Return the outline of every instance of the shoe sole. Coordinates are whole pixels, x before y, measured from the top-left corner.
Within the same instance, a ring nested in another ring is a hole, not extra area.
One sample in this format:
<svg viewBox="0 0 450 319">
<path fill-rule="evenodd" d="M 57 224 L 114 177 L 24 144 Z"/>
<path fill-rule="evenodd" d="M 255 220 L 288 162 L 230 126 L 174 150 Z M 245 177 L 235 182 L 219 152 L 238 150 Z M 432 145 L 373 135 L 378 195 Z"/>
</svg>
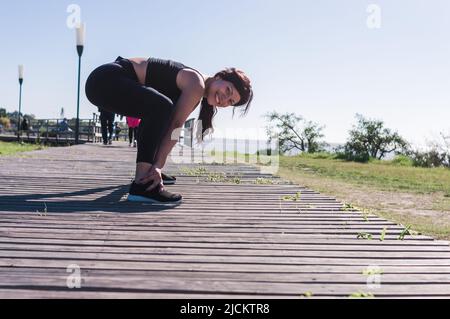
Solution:
<svg viewBox="0 0 450 319">
<path fill-rule="evenodd" d="M 164 181 L 163 179 L 163 184 L 166 185 L 173 185 L 177 182 L 175 181 Z"/>
<path fill-rule="evenodd" d="M 143 196 L 133 195 L 128 195 L 127 200 L 131 202 L 149 203 L 154 204 L 165 206 L 173 206 L 181 204 L 182 200 L 171 202 L 160 202 L 156 200 L 148 198 Z"/>
</svg>

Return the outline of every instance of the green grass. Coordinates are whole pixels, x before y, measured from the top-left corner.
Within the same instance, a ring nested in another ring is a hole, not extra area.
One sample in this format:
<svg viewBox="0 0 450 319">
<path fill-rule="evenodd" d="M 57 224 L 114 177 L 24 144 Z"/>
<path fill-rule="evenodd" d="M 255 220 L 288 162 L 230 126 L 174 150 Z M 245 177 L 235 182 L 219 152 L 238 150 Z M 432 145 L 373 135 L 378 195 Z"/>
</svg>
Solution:
<svg viewBox="0 0 450 319">
<path fill-rule="evenodd" d="M 446 168 L 424 168 L 412 166 L 412 161 L 404 156 L 398 156 L 394 159 L 390 161 L 376 160 L 373 159 L 367 163 L 359 163 L 336 159 L 334 154 L 326 153 L 321 153 L 309 154 L 305 153 L 297 156 L 280 156 L 279 160 L 279 164 L 282 169 L 318 177 L 324 177 L 357 185 L 362 185 L 375 187 L 381 190 L 394 191 L 402 191 L 422 193 L 444 192 L 450 199 L 450 169 Z M 211 154 L 215 160 L 222 161 L 225 155 L 227 163 L 232 163 L 236 161 L 240 163 L 250 162 L 256 165 L 257 157 L 255 154 L 244 154 L 232 152 L 216 152 Z M 269 161 L 269 157 L 262 155 L 258 158 L 265 164 Z"/>
<path fill-rule="evenodd" d="M 16 142 L 4 142 L 0 141 L 0 156 L 8 156 L 16 154 L 22 152 L 26 152 L 30 151 L 43 149 L 44 147 L 39 145 L 31 144 L 24 144 L 26 143 L 21 144 Z"/>
<path fill-rule="evenodd" d="M 420 193 L 444 192 L 446 194 L 450 194 L 450 169 L 444 168 L 424 168 L 409 166 L 405 163 L 405 159 L 390 161 L 372 161 L 368 163 L 358 163 L 335 159 L 329 157 L 306 154 L 292 157 L 284 156 L 280 156 L 280 167 L 296 172 L 296 171 L 320 177 L 325 177 L 357 185 L 363 185 L 375 187 L 382 190 L 395 191 L 404 191 Z"/>
</svg>

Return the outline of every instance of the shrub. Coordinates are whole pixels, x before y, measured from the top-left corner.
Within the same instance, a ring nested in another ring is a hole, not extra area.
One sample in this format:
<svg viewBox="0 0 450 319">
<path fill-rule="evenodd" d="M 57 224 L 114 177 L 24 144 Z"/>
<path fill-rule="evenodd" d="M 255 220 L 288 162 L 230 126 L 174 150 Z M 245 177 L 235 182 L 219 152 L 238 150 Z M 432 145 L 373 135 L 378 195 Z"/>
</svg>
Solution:
<svg viewBox="0 0 450 319">
<path fill-rule="evenodd" d="M 409 157 L 405 155 L 397 155 L 394 159 L 390 161 L 391 164 L 399 166 L 413 166 L 414 163 L 412 159 Z"/>
<path fill-rule="evenodd" d="M 336 155 L 328 152 L 324 152 L 310 153 L 303 152 L 298 155 L 299 156 L 304 158 L 317 159 L 335 159 L 336 157 Z"/>
<path fill-rule="evenodd" d="M 6 117 L 0 117 L 0 123 L 3 127 L 5 129 L 9 129 L 11 124 L 10 121 L 10 119 Z"/>
<path fill-rule="evenodd" d="M 429 168 L 442 166 L 446 167 L 450 167 L 450 155 L 444 152 L 440 152 L 435 149 L 427 151 L 415 151 L 411 153 L 412 160 L 414 166 L 425 167 Z"/>
</svg>

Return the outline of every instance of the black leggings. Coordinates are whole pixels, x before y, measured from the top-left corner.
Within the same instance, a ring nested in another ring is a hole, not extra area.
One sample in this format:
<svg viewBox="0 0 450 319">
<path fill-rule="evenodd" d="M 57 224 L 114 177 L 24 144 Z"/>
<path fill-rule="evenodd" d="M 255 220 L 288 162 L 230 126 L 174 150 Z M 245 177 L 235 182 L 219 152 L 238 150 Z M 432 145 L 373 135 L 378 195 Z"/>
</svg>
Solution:
<svg viewBox="0 0 450 319">
<path fill-rule="evenodd" d="M 130 61 L 119 57 L 114 63 L 109 63 L 96 68 L 90 75 L 87 80 L 85 89 L 87 98 L 91 103 L 100 108 L 120 115 L 133 117 L 141 119 L 137 137 L 138 143 L 137 158 L 137 162 L 143 162 L 153 164 L 155 161 L 155 157 L 163 135 L 168 127 L 169 121 L 174 110 L 174 105 L 171 99 L 152 88 L 141 85 L 138 80 L 136 74 Z"/>
<path fill-rule="evenodd" d="M 129 142 L 130 144 L 133 143 L 134 140 L 137 139 L 138 127 L 134 127 L 134 128 L 129 127 Z"/>
</svg>

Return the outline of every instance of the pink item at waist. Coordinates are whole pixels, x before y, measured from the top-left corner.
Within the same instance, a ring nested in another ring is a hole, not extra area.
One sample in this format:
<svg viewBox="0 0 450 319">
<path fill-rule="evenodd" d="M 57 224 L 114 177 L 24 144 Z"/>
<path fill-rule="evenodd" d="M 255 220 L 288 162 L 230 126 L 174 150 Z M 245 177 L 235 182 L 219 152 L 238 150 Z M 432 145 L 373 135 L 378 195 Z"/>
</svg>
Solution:
<svg viewBox="0 0 450 319">
<path fill-rule="evenodd" d="M 134 128 L 139 126 L 141 120 L 137 118 L 129 117 L 126 118 L 127 124 L 130 128 Z"/>
</svg>

